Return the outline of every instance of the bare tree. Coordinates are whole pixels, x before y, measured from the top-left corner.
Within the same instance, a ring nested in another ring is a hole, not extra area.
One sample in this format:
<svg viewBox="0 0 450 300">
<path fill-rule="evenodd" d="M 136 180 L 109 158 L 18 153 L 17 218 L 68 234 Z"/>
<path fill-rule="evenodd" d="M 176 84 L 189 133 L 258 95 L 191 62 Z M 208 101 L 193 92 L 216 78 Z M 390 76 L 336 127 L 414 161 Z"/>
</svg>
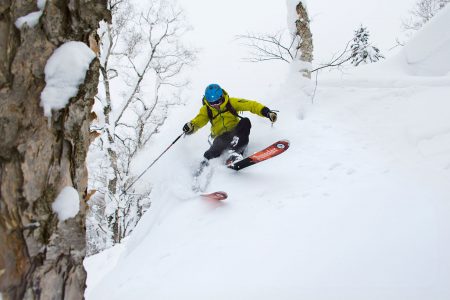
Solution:
<svg viewBox="0 0 450 300">
<path fill-rule="evenodd" d="M 252 50 L 247 58 L 244 58 L 244 61 L 251 62 L 260 62 L 272 60 L 278 60 L 287 63 L 291 63 L 297 57 L 298 49 L 295 45 L 297 40 L 296 37 L 287 39 L 285 34 L 281 33 L 273 34 L 250 34 L 236 36 L 238 37 L 236 39 L 244 41 L 242 45 L 246 46 Z M 319 66 L 311 70 L 311 73 L 313 73 L 326 68 L 342 68 L 347 62 L 351 60 L 351 54 L 352 52 L 350 46 L 352 40 L 349 40 L 345 45 L 344 49 L 332 55 L 328 62 L 319 64 Z"/>
<path fill-rule="evenodd" d="M 350 45 L 352 41 L 353 40 L 351 40 L 346 43 L 346 45 L 343 50 L 340 51 L 333 54 L 333 55 L 328 62 L 321 64 L 316 68 L 312 70 L 311 69 L 311 73 L 317 72 L 323 69 L 329 68 L 336 69 L 334 68 L 340 69 L 349 61 L 352 59 L 352 53 Z"/>
<path fill-rule="evenodd" d="M 416 31 L 419 29 L 432 18 L 433 18 L 436 13 L 447 5 L 450 1 L 450 0 L 420 0 L 416 2 L 414 9 L 413 8 L 410 12 L 411 15 L 409 19 L 403 21 L 403 27 L 405 31 L 409 32 Z"/>
<path fill-rule="evenodd" d="M 310 28 L 310 20 L 306 9 L 301 0 L 296 7 L 296 12 L 298 17 L 295 23 L 296 30 L 294 34 L 287 36 L 284 32 L 280 32 L 273 34 L 260 34 L 248 33 L 244 35 L 238 35 L 237 39 L 241 41 L 243 45 L 248 47 L 251 51 L 248 58 L 244 58 L 245 61 L 252 62 L 259 62 L 275 60 L 280 60 L 287 63 L 290 63 L 297 59 L 301 62 L 301 70 L 298 70 L 306 77 L 311 78 L 311 69 L 313 57 L 313 49 L 312 34 Z"/>
<path fill-rule="evenodd" d="M 260 62 L 274 60 L 279 60 L 290 63 L 294 60 L 298 53 L 298 49 L 295 44 L 297 39 L 293 37 L 286 38 L 286 35 L 283 31 L 275 34 L 257 34 L 249 33 L 245 35 L 238 35 L 236 39 L 243 41 L 241 44 L 251 49 L 250 56 L 243 60 L 250 62 Z"/>
<path fill-rule="evenodd" d="M 164 0 L 154 0 L 150 2 L 147 11 L 137 12 L 129 0 L 110 0 L 109 4 L 113 14 L 113 24 L 104 24 L 102 36 L 103 53 L 101 58 L 102 88 L 103 92 L 99 97 L 104 113 L 104 124 L 93 128 L 101 133 L 100 138 L 93 144 L 92 151 L 103 154 L 103 158 L 98 160 L 94 167 L 98 171 L 92 172 L 91 187 L 97 190 L 99 194 L 92 199 L 93 214 L 98 213 L 103 214 L 91 223 L 94 234 L 99 236 L 110 235 L 111 243 L 118 243 L 132 231 L 143 212 L 150 206 L 151 184 L 144 190 L 128 187 L 134 178 L 131 168 L 138 153 L 160 129 L 167 117 L 169 106 L 181 103 L 177 92 L 188 83 L 180 78 L 182 70 L 194 60 L 194 51 L 187 49 L 181 42 L 181 38 L 188 28 L 184 19 L 183 11 Z"/>
</svg>

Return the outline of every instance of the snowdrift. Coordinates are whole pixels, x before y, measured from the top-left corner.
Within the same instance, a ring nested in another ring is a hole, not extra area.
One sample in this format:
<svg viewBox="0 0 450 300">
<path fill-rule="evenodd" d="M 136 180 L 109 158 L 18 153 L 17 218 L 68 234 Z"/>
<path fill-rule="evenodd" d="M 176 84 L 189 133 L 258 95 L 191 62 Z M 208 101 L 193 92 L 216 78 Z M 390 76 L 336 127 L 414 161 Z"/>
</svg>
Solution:
<svg viewBox="0 0 450 300">
<path fill-rule="evenodd" d="M 420 30 L 409 43 L 405 46 L 403 50 L 399 55 L 404 60 L 408 73 L 412 75 L 427 76 L 441 76 L 450 75 L 450 6 L 443 9 Z"/>
</svg>

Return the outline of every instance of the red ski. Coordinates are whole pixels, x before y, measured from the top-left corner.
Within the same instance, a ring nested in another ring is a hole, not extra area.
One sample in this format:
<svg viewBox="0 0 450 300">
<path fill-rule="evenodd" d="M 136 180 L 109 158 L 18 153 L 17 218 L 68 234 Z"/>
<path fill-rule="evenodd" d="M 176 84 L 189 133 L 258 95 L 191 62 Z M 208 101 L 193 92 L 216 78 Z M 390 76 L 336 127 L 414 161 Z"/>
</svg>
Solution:
<svg viewBox="0 0 450 300">
<path fill-rule="evenodd" d="M 218 192 L 215 192 L 207 194 L 201 194 L 200 196 L 207 199 L 216 200 L 223 200 L 227 199 L 228 196 L 226 192 L 220 191 L 216 191 Z"/>
<path fill-rule="evenodd" d="M 241 160 L 228 165 L 227 167 L 233 169 L 237 171 L 276 156 L 284 152 L 288 149 L 290 144 L 288 140 L 281 140 L 276 142 L 268 147 L 249 156 Z"/>
</svg>

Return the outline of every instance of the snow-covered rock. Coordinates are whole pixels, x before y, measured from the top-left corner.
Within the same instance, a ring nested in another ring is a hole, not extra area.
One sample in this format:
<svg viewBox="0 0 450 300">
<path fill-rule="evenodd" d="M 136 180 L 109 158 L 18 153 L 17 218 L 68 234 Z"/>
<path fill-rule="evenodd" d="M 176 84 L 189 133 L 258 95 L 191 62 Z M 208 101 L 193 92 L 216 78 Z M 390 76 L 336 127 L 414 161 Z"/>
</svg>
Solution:
<svg viewBox="0 0 450 300">
<path fill-rule="evenodd" d="M 39 21 L 39 19 L 42 15 L 43 11 L 38 11 L 30 13 L 28 15 L 18 18 L 15 23 L 15 26 L 20 29 L 24 24 L 26 24 L 30 27 L 33 27 L 37 25 Z"/>
<path fill-rule="evenodd" d="M 64 221 L 70 218 L 74 217 L 78 214 L 80 206 L 80 201 L 78 192 L 72 187 L 67 186 L 63 188 L 55 200 L 52 205 L 53 212 L 57 214 L 60 221 Z"/>
<path fill-rule="evenodd" d="M 95 58 L 95 54 L 85 43 L 72 41 L 64 44 L 57 48 L 47 62 L 45 69 L 45 75 L 46 85 L 41 94 L 41 105 L 44 109 L 44 115 L 50 118 L 52 110 L 58 110 L 63 108 L 68 104 L 69 100 L 77 94 L 79 85 L 84 82 L 85 76 L 91 62 Z"/>
<path fill-rule="evenodd" d="M 34 12 L 32 12 L 25 16 L 20 17 L 16 20 L 15 25 L 19 30 L 26 23 L 29 27 L 33 27 L 37 25 L 41 16 L 42 16 L 44 8 L 45 8 L 46 0 L 37 0 L 37 6 L 39 10 Z"/>
</svg>

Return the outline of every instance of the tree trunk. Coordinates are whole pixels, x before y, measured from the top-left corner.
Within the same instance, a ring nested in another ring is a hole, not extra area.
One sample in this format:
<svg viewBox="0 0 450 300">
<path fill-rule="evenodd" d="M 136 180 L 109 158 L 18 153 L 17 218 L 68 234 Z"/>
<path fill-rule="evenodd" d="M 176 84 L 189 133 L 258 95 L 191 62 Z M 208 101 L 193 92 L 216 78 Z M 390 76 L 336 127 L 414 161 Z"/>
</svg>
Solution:
<svg viewBox="0 0 450 300">
<path fill-rule="evenodd" d="M 299 2 L 296 8 L 297 13 L 298 17 L 296 24 L 297 31 L 296 33 L 299 38 L 299 44 L 297 48 L 301 51 L 300 60 L 303 64 L 301 71 L 304 77 L 311 78 L 311 65 L 313 58 L 313 45 L 312 34 L 310 28 L 310 20 L 307 11 L 302 2 Z"/>
<path fill-rule="evenodd" d="M 45 86 L 44 68 L 53 51 L 63 43 L 69 41 L 92 42 L 100 19 L 111 20 L 106 7 L 106 0 L 47 0 L 39 23 L 33 27 L 25 25 L 19 30 L 14 24 L 17 18 L 39 10 L 34 0 L 1 0 L 0 5 L 0 289 L 3 299 L 83 299 L 86 275 L 82 264 L 85 254 L 85 204 L 83 198 L 87 185 L 87 172 L 85 161 L 89 143 L 89 115 L 97 90 L 99 70 L 99 60 L 94 59 L 77 94 L 64 109 L 54 112 L 50 122 L 44 115 L 40 103 L 40 94 Z M 61 222 L 52 211 L 51 204 L 64 186 L 71 186 L 77 190 L 80 196 L 80 210 L 76 217 Z"/>
</svg>

